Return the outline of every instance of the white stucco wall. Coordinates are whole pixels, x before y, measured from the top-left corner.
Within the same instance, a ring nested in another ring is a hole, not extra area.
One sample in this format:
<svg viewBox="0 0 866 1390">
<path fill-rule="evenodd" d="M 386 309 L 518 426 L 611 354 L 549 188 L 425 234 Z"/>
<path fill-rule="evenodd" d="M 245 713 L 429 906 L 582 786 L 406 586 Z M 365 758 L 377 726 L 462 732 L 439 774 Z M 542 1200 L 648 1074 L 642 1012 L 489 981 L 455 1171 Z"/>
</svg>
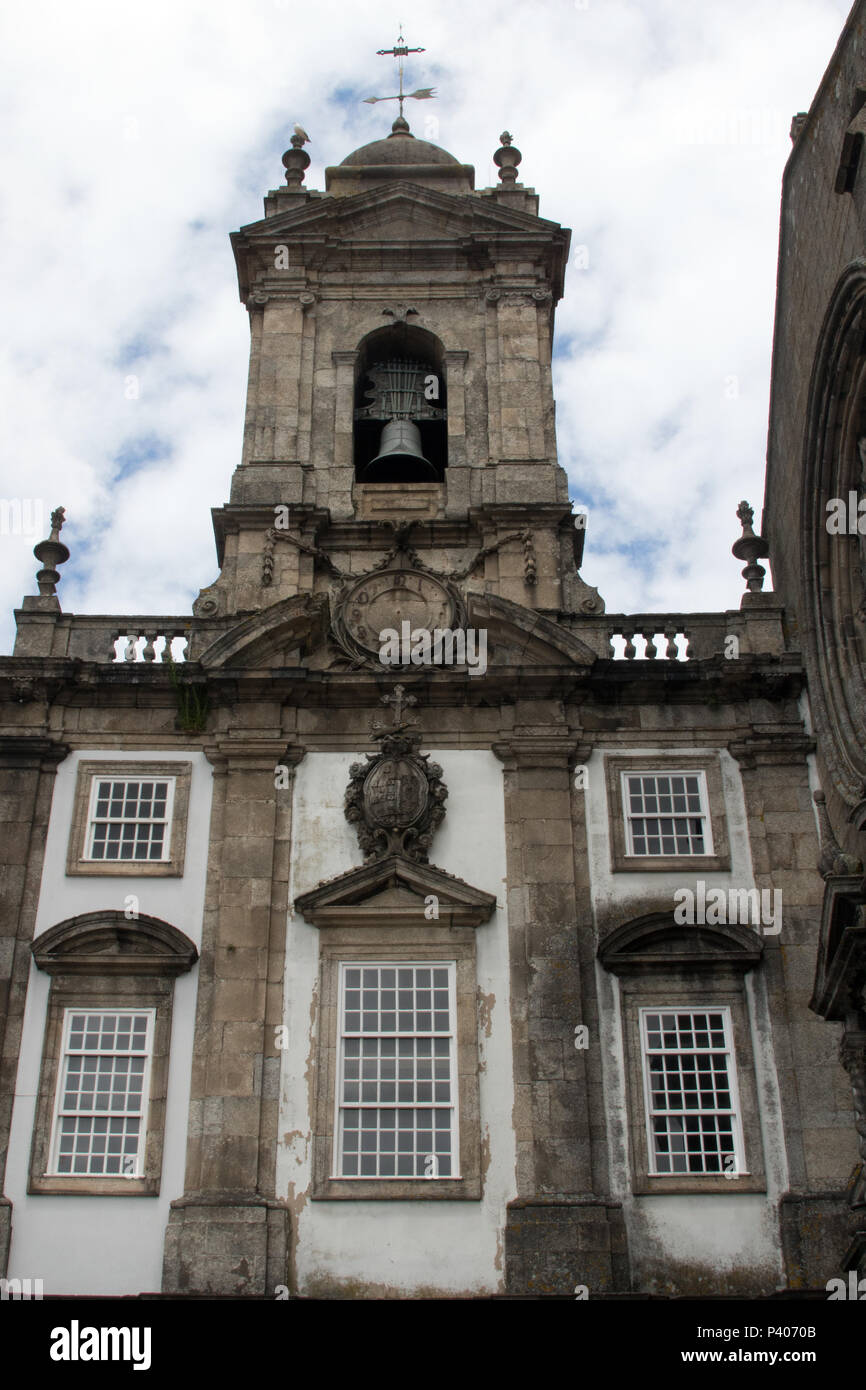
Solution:
<svg viewBox="0 0 866 1390">
<path fill-rule="evenodd" d="M 500 1237 L 505 1223 L 505 1204 L 515 1194 L 515 1146 L 512 1125 L 513 1088 L 505 886 L 504 800 L 502 766 L 491 752 L 474 750 L 434 751 L 449 792 L 446 817 L 432 844 L 431 863 L 496 896 L 498 907 L 490 921 L 477 929 L 478 990 L 492 998 L 489 1037 L 479 1025 L 481 1127 L 490 1156 L 481 1201 L 308 1201 L 311 1172 L 310 1069 L 314 1043 L 310 1035 L 318 982 L 318 931 L 299 916 L 290 916 L 287 935 L 285 1009 L 289 1045 L 282 1058 L 277 1193 L 290 1197 L 298 1225 L 297 1273 L 300 1293 L 324 1280 L 334 1285 L 358 1283 L 401 1290 L 439 1289 L 444 1293 L 496 1291 L 505 1273 Z M 295 783 L 291 899 L 363 862 L 355 833 L 344 818 L 343 801 L 351 763 L 358 760 L 358 753 L 309 753 L 299 766 Z"/>
<path fill-rule="evenodd" d="M 789 1184 L 780 1098 L 774 1060 L 772 1021 L 763 977 L 746 975 L 746 997 L 755 1068 L 767 1186 L 767 1194 L 633 1196 L 629 1157 L 624 1044 L 618 980 L 597 963 L 602 1063 L 609 1121 L 608 1142 L 613 1196 L 623 1201 L 633 1273 L 639 1286 L 655 1281 L 655 1272 L 662 1263 L 676 1280 L 677 1267 L 703 1265 L 712 1273 L 707 1293 L 729 1272 L 732 1277 L 749 1270 L 773 1288 L 782 1269 L 776 1203 Z M 595 751 L 587 763 L 586 807 L 593 913 L 609 923 L 614 908 L 621 923 L 655 910 L 674 910 L 674 891 L 703 878 L 709 888 L 753 888 L 755 884 L 745 802 L 738 765 L 727 751 L 720 753 L 731 861 L 731 870 L 723 873 L 643 872 L 613 873 L 611 866 L 609 818 L 603 753 Z M 692 748 L 671 752 L 654 748 L 617 746 L 614 756 L 649 756 L 672 767 L 683 754 L 717 756 L 717 750 Z"/>
<path fill-rule="evenodd" d="M 139 912 L 170 922 L 200 947 L 205 888 L 212 784 L 211 767 L 202 753 L 84 749 L 72 753 L 58 768 L 46 844 L 35 935 L 72 916 L 101 908 L 124 909 L 127 894 L 137 895 Z M 50 979 L 31 962 L 7 1169 L 6 1193 L 13 1203 L 9 1277 L 42 1277 L 45 1295 L 131 1294 L 160 1290 L 164 1234 L 171 1200 L 183 1194 L 198 965 L 175 981 L 162 1175 L 159 1197 L 92 1197 L 27 1195 L 27 1180 Z M 140 761 L 149 759 L 192 763 L 184 874 L 177 878 L 65 876 L 65 866 L 79 760 Z"/>
</svg>

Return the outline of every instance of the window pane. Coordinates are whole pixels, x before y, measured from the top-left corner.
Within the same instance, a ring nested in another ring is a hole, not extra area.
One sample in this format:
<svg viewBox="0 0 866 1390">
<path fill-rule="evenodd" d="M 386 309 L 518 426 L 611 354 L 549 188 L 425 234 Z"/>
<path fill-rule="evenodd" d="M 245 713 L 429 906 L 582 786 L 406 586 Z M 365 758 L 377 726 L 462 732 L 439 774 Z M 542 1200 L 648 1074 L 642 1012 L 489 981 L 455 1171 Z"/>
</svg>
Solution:
<svg viewBox="0 0 866 1390">
<path fill-rule="evenodd" d="M 446 966 L 374 965 L 344 966 L 339 1087 L 340 1109 L 336 1170 L 339 1177 L 435 1179 L 454 1175 L 452 1147 L 456 1125 L 452 1071 L 454 1048 L 452 1025 L 453 971 Z M 357 1057 L 360 1044 L 362 1060 L 359 1079 Z"/>
<path fill-rule="evenodd" d="M 643 1048 L 646 1061 L 646 1101 L 649 1115 L 652 1155 L 651 1170 L 659 1174 L 694 1173 L 723 1173 L 736 1153 L 735 1129 L 736 1115 L 733 1102 L 733 1058 L 727 1038 L 726 1015 L 719 1012 L 687 1011 L 660 1013 L 649 1011 L 642 1016 Z"/>
<path fill-rule="evenodd" d="M 674 774 L 653 773 L 626 776 L 626 814 L 630 851 L 632 855 L 662 856 L 705 855 L 705 827 L 706 815 L 702 802 L 703 774 Z"/>
<path fill-rule="evenodd" d="M 145 1063 L 148 1044 L 149 1015 L 94 1012 L 68 1014 L 68 1041 L 61 1068 L 58 1117 L 55 1132 L 55 1168 L 61 1174 L 136 1176 L 138 1169 L 140 1147 L 143 1137 Z"/>
</svg>

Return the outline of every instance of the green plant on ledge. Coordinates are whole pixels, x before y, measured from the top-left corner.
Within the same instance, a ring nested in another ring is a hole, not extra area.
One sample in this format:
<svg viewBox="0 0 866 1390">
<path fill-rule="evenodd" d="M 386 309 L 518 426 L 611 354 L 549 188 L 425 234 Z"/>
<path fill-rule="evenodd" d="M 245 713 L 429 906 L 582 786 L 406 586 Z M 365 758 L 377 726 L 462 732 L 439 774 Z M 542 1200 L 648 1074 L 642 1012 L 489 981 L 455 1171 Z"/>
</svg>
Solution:
<svg viewBox="0 0 866 1390">
<path fill-rule="evenodd" d="M 182 681 L 177 670 L 177 665 L 172 656 L 168 642 L 163 653 L 163 661 L 168 667 L 170 679 L 175 691 L 179 724 L 184 732 L 195 733 L 205 732 L 209 711 L 209 698 L 206 685 L 202 683 L 187 683 Z"/>
</svg>

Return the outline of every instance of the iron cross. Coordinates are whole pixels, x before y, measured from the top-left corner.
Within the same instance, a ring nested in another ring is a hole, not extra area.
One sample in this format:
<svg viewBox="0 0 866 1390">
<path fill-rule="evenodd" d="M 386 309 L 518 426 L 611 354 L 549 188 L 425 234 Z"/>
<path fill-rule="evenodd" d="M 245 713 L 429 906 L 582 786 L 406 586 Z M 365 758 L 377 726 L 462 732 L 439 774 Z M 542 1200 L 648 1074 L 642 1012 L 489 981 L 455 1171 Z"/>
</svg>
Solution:
<svg viewBox="0 0 866 1390">
<path fill-rule="evenodd" d="M 429 99 L 435 97 L 435 88 L 418 89 L 410 94 L 403 93 L 403 60 L 408 54 L 427 51 L 422 47 L 412 48 L 406 46 L 401 24 L 397 43 L 392 49 L 384 50 L 377 50 L 377 56 L 395 56 L 398 60 L 399 84 L 399 90 L 398 94 L 385 97 L 371 97 L 363 100 L 368 104 L 374 104 L 381 101 L 398 99 L 400 117 L 403 117 L 403 104 L 405 99 Z"/>
</svg>

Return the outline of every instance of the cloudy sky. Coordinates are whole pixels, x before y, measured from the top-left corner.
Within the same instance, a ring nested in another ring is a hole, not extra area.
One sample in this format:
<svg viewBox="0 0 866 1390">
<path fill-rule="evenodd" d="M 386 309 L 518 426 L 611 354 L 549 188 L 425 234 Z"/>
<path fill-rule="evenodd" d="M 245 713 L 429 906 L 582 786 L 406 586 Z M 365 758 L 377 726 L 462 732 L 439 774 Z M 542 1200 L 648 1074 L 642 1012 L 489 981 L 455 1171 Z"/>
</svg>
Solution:
<svg viewBox="0 0 866 1390">
<path fill-rule="evenodd" d="M 0 534 L 0 653 L 12 650 L 12 609 L 35 588 L 32 548 L 53 505 L 68 509 L 63 537 L 72 551 L 58 592 L 66 612 L 182 614 L 217 573 L 209 508 L 223 504 L 240 453 L 249 325 L 239 300 L 228 232 L 262 216 L 261 195 L 282 182 L 281 155 L 297 120 L 312 134 L 307 187 L 323 188 L 323 168 L 390 128 L 391 108 L 363 105 L 361 97 L 394 90 L 393 60 L 375 56 L 394 42 L 400 16 L 408 43 L 427 47 L 407 68 L 408 86 L 437 85 L 439 99 L 408 112 L 417 135 L 434 118 L 430 137 L 476 168 L 477 187 L 496 182 L 491 156 L 505 127 L 523 152 L 521 179 L 541 194 L 541 214 L 572 228 L 574 252 L 557 318 L 556 379 L 559 450 L 575 500 L 590 511 L 583 577 L 600 588 L 609 612 L 737 607 L 743 584 L 729 548 L 739 532 L 734 509 L 744 496 L 761 512 L 780 188 L 792 114 L 808 108 L 849 10 L 848 0 L 727 0 L 437 0 L 436 5 L 361 6 L 348 0 L 246 0 L 240 5 L 221 0 L 30 0 L 7 8 L 1 22 L 3 147 L 0 372 L 4 422 L 0 499 L 21 499 L 24 535 Z"/>
</svg>

